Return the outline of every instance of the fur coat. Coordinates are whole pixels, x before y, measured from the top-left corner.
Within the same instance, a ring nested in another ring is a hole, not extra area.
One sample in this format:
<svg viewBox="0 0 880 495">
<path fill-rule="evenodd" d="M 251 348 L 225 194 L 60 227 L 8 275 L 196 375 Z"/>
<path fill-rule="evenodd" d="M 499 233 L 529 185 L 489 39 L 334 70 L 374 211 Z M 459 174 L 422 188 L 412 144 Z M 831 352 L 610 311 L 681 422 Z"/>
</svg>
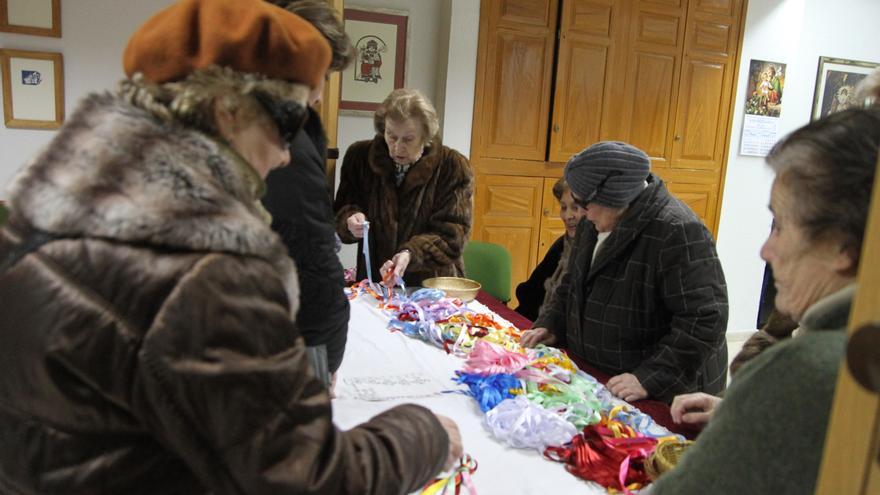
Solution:
<svg viewBox="0 0 880 495">
<path fill-rule="evenodd" d="M 340 183 L 335 202 L 337 232 L 344 243 L 359 243 L 358 266 L 358 280 L 366 279 L 367 273 L 362 252 L 362 240 L 355 238 L 348 229 L 346 221 L 353 213 L 362 212 L 370 223 L 369 244 L 373 279 L 380 280 L 379 267 L 402 249 L 410 249 L 411 259 L 404 277 L 408 285 L 421 285 L 422 280 L 437 276 L 464 276 L 462 254 L 472 226 L 473 195 L 473 171 L 466 158 L 459 153 L 434 141 L 427 146 L 421 159 L 411 167 L 400 186 L 396 186 L 394 178 L 395 167 L 383 137 L 378 135 L 372 140 L 356 142 L 349 147 L 343 160 Z"/>
<path fill-rule="evenodd" d="M 0 493 L 261 493 L 406 493 L 420 486 L 441 468 L 449 448 L 446 434 L 433 413 L 416 406 L 400 406 L 344 433 L 333 426 L 328 393 L 309 368 L 304 346 L 291 317 L 297 307 L 296 271 L 277 235 L 266 224 L 254 199 L 261 180 L 235 153 L 199 132 L 168 124 L 107 94 L 88 97 L 48 146 L 13 181 L 9 194 L 12 216 L 0 235 L 0 433 Z M 39 247 L 32 244 L 41 230 L 53 238 Z"/>
<path fill-rule="evenodd" d="M 652 398 L 670 402 L 676 394 L 699 391 L 716 394 L 726 387 L 727 351 L 725 335 L 728 315 L 728 304 L 725 278 L 711 235 L 689 207 L 670 194 L 660 179 L 650 174 L 647 187 L 635 200 L 593 257 L 599 234 L 591 222 L 583 221 L 579 224 L 566 273 L 548 307 L 543 308 L 533 327 L 546 327 L 556 335 L 559 344 L 609 375 L 633 373 Z"/>
</svg>

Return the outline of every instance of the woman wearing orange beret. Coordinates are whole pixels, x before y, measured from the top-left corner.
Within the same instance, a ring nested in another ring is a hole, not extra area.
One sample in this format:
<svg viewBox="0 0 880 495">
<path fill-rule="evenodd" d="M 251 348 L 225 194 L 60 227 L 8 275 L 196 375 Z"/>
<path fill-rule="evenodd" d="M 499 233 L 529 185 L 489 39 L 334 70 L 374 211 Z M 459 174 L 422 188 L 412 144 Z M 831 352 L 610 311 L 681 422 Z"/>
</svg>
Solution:
<svg viewBox="0 0 880 495">
<path fill-rule="evenodd" d="M 319 85 L 330 63 L 330 49 L 318 31 L 297 16 L 261 0 L 183 0 L 158 13 L 134 34 L 124 54 L 127 77 L 116 92 L 88 96 L 48 146 L 18 173 L 8 191 L 10 219 L 0 232 L 0 302 L 0 493 L 405 493 L 416 489 L 462 453 L 456 424 L 415 405 L 398 406 L 349 431 L 339 431 L 332 423 L 329 395 L 309 364 L 294 318 L 299 300 L 296 270 L 258 201 L 268 172 L 289 162 L 287 140 L 301 125 L 309 92 Z"/>
</svg>

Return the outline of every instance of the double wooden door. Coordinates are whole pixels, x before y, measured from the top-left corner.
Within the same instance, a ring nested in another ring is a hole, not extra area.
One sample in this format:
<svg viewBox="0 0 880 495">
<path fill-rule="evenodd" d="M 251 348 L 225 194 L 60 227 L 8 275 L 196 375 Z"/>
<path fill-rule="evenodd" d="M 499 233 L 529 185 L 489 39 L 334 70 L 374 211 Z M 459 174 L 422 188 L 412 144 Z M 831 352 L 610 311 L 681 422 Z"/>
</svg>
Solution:
<svg viewBox="0 0 880 495">
<path fill-rule="evenodd" d="M 743 12 L 743 0 L 498 0 L 482 3 L 471 160 L 477 172 L 477 194 L 474 238 L 505 244 L 514 256 L 514 285 L 524 279 L 551 245 L 544 238 L 554 217 L 545 213 L 556 206 L 544 179 L 559 177 L 567 159 L 598 140 L 624 140 L 648 152 L 654 172 L 661 176 L 674 194 L 690 205 L 714 234 L 717 224 L 730 129 L 730 121 Z"/>
</svg>

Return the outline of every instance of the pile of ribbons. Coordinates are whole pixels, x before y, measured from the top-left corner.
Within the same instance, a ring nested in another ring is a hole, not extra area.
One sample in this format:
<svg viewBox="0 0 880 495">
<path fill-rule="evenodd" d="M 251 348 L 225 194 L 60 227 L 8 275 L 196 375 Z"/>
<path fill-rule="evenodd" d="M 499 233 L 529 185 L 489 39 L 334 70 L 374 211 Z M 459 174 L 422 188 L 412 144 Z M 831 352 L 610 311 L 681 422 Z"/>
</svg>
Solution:
<svg viewBox="0 0 880 495">
<path fill-rule="evenodd" d="M 445 297 L 441 290 L 421 289 L 409 296 L 379 287 L 365 280 L 348 289 L 350 298 L 366 294 L 378 301 L 378 307 L 389 319 L 389 329 L 424 341 L 465 359 L 462 369 L 457 372 L 456 382 L 467 386 L 466 393 L 474 398 L 485 415 L 484 424 L 496 439 L 512 447 L 536 449 L 549 459 L 566 464 L 567 470 L 576 476 L 599 483 L 609 489 L 630 493 L 650 480 L 643 466 L 659 442 L 684 440 L 655 425 L 651 417 L 618 402 L 605 387 L 579 369 L 562 350 L 544 346 L 525 350 L 519 343 L 522 332 L 513 326 L 500 323 L 490 316 L 472 311 L 459 301 Z M 450 477 L 435 481 L 422 493 L 440 493 L 440 487 L 454 487 L 457 493 L 471 466 L 476 469 L 476 462 L 468 458 Z"/>
</svg>

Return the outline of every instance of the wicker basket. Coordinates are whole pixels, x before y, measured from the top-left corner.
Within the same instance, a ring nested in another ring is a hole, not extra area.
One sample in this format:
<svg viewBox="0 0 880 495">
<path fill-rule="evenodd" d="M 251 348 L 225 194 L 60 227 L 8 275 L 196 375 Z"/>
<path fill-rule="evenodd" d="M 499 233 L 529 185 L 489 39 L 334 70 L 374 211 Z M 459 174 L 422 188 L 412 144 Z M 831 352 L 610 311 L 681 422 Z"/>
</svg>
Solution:
<svg viewBox="0 0 880 495">
<path fill-rule="evenodd" d="M 652 479 L 656 479 L 672 469 L 677 465 L 685 451 L 694 443 L 690 441 L 681 442 L 675 441 L 666 441 L 660 443 L 650 457 L 645 463 L 645 469 L 647 473 Z"/>
</svg>

